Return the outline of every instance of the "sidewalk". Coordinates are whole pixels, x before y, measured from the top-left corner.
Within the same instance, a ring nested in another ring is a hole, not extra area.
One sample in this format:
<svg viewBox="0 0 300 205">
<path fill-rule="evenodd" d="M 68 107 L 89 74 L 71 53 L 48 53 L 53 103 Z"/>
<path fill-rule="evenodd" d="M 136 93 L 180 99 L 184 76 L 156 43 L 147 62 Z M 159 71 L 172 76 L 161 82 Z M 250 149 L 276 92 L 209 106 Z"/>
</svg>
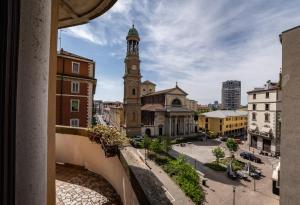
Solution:
<svg viewBox="0 0 300 205">
<path fill-rule="evenodd" d="M 149 167 L 150 167 L 153 174 L 160 180 L 164 187 L 163 188 L 165 191 L 166 196 L 169 198 L 171 203 L 175 205 L 194 205 L 194 204 L 189 197 L 187 197 L 183 191 L 180 188 L 164 171 L 157 165 L 153 161 L 149 160 L 147 160 L 147 163 Z M 139 151 L 140 153 L 136 153 L 138 156 L 144 160 L 144 154 L 143 150 L 136 150 L 137 152 Z"/>
</svg>

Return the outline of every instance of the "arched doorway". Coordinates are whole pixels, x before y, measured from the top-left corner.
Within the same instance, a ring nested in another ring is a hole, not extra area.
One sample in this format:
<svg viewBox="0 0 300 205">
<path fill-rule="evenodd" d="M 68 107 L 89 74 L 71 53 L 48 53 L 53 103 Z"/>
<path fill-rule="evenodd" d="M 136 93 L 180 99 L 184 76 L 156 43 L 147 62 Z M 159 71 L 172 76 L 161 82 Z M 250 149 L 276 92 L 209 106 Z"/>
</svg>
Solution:
<svg viewBox="0 0 300 205">
<path fill-rule="evenodd" d="M 148 127 L 145 132 L 145 134 L 149 137 L 151 137 L 151 131 Z"/>
</svg>

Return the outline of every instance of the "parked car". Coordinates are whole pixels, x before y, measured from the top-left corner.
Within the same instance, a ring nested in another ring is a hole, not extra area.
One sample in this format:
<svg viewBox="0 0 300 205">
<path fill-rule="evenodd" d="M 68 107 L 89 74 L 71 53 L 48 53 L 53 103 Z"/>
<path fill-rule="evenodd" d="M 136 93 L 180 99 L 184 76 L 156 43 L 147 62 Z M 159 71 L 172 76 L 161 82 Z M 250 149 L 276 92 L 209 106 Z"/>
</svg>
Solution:
<svg viewBox="0 0 300 205">
<path fill-rule="evenodd" d="M 243 170 L 243 172 L 247 173 L 248 175 L 254 178 L 259 179 L 261 176 L 261 171 L 257 169 L 252 165 L 251 165 L 249 161 L 245 166 Z"/>
<path fill-rule="evenodd" d="M 241 152 L 240 155 L 241 157 L 248 160 L 253 161 L 257 163 L 262 163 L 261 159 L 253 154 L 248 152 Z"/>
<path fill-rule="evenodd" d="M 238 144 L 242 144 L 241 140 L 239 139 L 235 139 L 235 142 Z"/>
<path fill-rule="evenodd" d="M 228 137 L 223 136 L 219 138 L 221 139 L 219 140 L 223 141 L 227 141 Z"/>
</svg>

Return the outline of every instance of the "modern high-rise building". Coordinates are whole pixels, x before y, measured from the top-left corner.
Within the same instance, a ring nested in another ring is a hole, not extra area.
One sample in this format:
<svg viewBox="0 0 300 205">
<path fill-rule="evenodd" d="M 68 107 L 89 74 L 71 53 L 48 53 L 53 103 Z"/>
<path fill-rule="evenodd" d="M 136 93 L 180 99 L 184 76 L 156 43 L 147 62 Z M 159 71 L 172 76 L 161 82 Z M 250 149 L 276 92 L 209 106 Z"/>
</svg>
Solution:
<svg viewBox="0 0 300 205">
<path fill-rule="evenodd" d="M 229 110 L 235 110 L 239 109 L 241 102 L 241 82 L 236 80 L 229 80 L 222 83 L 222 109 Z"/>
</svg>

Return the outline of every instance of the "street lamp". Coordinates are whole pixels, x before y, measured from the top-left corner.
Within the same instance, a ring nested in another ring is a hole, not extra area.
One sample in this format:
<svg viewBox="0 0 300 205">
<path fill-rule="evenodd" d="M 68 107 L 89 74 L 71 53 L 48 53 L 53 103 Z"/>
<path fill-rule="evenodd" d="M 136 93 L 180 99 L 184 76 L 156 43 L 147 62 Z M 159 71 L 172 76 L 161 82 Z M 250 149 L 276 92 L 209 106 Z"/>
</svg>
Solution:
<svg viewBox="0 0 300 205">
<path fill-rule="evenodd" d="M 233 205 L 235 205 L 235 196 L 236 188 L 237 187 L 233 186 Z"/>
</svg>

